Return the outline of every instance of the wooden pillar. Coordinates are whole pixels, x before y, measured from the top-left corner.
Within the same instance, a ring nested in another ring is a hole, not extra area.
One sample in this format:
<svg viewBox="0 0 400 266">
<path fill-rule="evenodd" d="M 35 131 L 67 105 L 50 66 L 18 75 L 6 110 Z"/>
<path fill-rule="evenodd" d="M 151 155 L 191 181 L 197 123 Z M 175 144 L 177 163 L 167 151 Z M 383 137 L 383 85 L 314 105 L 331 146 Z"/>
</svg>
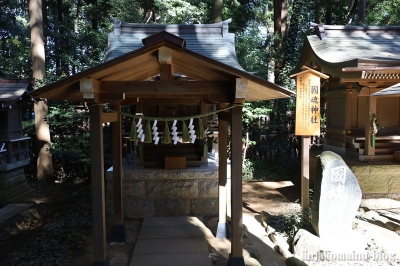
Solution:
<svg viewBox="0 0 400 266">
<path fill-rule="evenodd" d="M 232 226 L 231 239 L 231 244 L 230 265 L 233 266 L 244 266 L 243 249 L 243 244 L 242 207 L 243 203 L 242 198 L 242 106 L 238 106 L 231 109 L 231 181 L 231 222 Z"/>
<path fill-rule="evenodd" d="M 302 142 L 301 149 L 301 205 L 302 211 L 304 215 L 308 215 L 309 205 L 309 155 L 310 139 L 311 141 L 310 136 L 302 136 L 301 138 Z"/>
<path fill-rule="evenodd" d="M 372 141 L 372 135 L 371 118 L 373 114 L 376 114 L 376 104 L 377 98 L 368 96 L 366 97 L 365 124 L 365 148 L 364 155 L 375 155 L 375 147 L 371 147 Z"/>
<path fill-rule="evenodd" d="M 204 113 L 208 112 L 208 105 L 202 101 L 201 100 L 200 107 L 200 113 Z M 203 165 L 207 165 L 208 163 L 208 156 L 205 157 L 201 156 L 201 161 Z M 206 116 L 204 116 L 201 118 L 204 126 L 207 127 L 207 123 L 208 117 Z"/>
<path fill-rule="evenodd" d="M 352 100 L 351 95 L 352 91 L 351 89 L 347 89 L 343 92 L 345 92 L 345 116 L 344 127 L 345 131 L 344 136 L 346 135 L 346 132 L 352 128 L 352 120 L 354 115 L 352 111 Z M 345 138 L 344 141 L 345 142 L 346 142 Z"/>
<path fill-rule="evenodd" d="M 123 222 L 123 207 L 122 184 L 122 144 L 121 115 L 118 115 L 118 120 L 112 123 L 112 137 L 113 169 L 113 226 L 110 238 L 110 242 L 122 243 L 126 242 L 126 233 Z M 111 107 L 117 111 L 121 112 L 121 107 L 119 104 L 115 104 Z"/>
<path fill-rule="evenodd" d="M 93 234 L 93 261 L 92 266 L 109 265 L 106 255 L 106 233 L 105 210 L 104 172 L 103 130 L 102 123 L 102 110 L 94 106 L 89 106 L 90 120 L 90 144 L 91 150 L 90 154 L 92 168 L 91 169 L 92 199 Z"/>
<path fill-rule="evenodd" d="M 220 115 L 218 121 L 219 132 L 218 137 L 219 154 L 218 158 L 219 174 L 219 220 L 216 234 L 216 238 L 229 238 L 229 230 L 227 222 L 227 159 L 227 147 L 228 143 L 227 139 L 228 125 L 227 121 L 222 120 Z M 221 104 L 220 107 L 224 108 L 228 105 L 224 104 Z"/>
</svg>

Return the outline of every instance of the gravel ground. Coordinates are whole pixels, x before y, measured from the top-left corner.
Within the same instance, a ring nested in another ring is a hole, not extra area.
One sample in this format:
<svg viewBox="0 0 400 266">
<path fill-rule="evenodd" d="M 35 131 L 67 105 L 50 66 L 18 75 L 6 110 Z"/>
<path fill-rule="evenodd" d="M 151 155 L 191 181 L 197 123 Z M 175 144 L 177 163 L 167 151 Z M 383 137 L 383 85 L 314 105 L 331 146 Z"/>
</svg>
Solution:
<svg viewBox="0 0 400 266">
<path fill-rule="evenodd" d="M 61 184 L 55 184 L 47 185 L 43 184 L 31 183 L 30 186 L 36 190 L 35 195 L 26 201 L 36 200 L 41 203 L 36 203 L 30 208 L 2 224 L 0 227 L 0 250 L 2 250 L 0 257 L 0 265 L 67 265 L 71 265 L 71 262 L 84 247 L 85 241 L 92 231 L 92 224 L 91 201 L 90 185 L 86 184 L 77 185 Z"/>
</svg>

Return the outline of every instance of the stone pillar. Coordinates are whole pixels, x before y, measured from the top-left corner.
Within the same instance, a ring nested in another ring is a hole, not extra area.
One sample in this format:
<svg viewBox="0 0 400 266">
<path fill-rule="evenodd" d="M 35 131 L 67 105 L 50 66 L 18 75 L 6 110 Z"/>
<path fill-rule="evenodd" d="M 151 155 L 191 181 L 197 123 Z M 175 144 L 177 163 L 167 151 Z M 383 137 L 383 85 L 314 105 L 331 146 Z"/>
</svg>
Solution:
<svg viewBox="0 0 400 266">
<path fill-rule="evenodd" d="M 91 166 L 92 164 L 91 172 L 92 198 L 93 233 L 93 259 L 92 266 L 108 266 L 109 263 L 106 257 L 106 229 L 105 212 L 104 169 L 104 159 L 103 138 L 102 115 L 102 110 L 94 106 L 89 106 L 90 118 L 90 124 Z"/>
</svg>

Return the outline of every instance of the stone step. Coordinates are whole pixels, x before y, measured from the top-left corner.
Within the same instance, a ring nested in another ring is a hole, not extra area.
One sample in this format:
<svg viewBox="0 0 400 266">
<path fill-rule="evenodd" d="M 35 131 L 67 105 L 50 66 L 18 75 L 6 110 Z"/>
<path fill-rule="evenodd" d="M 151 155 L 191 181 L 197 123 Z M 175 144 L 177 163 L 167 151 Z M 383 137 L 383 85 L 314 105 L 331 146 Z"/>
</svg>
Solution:
<svg viewBox="0 0 400 266">
<path fill-rule="evenodd" d="M 379 141 L 376 141 L 376 148 L 383 148 L 381 149 L 388 148 L 399 149 L 400 147 L 400 143 L 395 141 L 387 141 L 383 142 Z M 365 141 L 361 140 L 363 141 L 359 141 L 353 142 L 353 146 L 358 149 L 364 149 L 365 147 Z"/>
<path fill-rule="evenodd" d="M 390 155 L 359 155 L 359 160 L 362 161 L 393 161 L 394 159 L 394 154 Z"/>
<path fill-rule="evenodd" d="M 389 155 L 394 153 L 397 149 L 398 148 L 376 148 L 375 150 L 375 154 L 378 155 Z M 363 154 L 364 153 L 364 149 L 359 149 L 358 152 L 359 154 Z"/>
<path fill-rule="evenodd" d="M 376 210 L 376 212 L 382 216 L 386 217 L 387 218 L 400 224 L 400 208 L 392 208 L 390 209 L 380 210 Z"/>
</svg>

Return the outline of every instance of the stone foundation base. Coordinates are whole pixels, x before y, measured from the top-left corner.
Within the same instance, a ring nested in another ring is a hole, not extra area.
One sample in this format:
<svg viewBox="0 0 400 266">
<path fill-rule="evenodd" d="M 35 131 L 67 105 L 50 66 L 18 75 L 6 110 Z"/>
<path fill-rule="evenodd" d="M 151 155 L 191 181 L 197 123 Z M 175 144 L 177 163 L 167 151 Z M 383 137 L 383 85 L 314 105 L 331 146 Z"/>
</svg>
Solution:
<svg viewBox="0 0 400 266">
<path fill-rule="evenodd" d="M 27 192 L 31 189 L 27 183 L 26 178 L 24 172 L 24 167 L 20 167 L 15 169 L 14 169 L 4 172 L 0 172 L 0 194 L 4 198 L 8 200 L 12 200 L 13 198 L 17 197 L 22 194 Z"/>
<path fill-rule="evenodd" d="M 192 168 L 176 170 L 152 169 L 136 168 L 131 165 L 123 164 L 123 209 L 125 217 L 133 219 L 156 216 L 185 216 L 189 215 L 202 216 L 213 216 L 218 215 L 218 168 L 215 166 L 204 166 L 197 168 Z M 113 211 L 113 195 L 112 168 L 107 172 L 106 199 L 106 213 L 110 215 Z"/>
<path fill-rule="evenodd" d="M 355 176 L 356 176 L 364 198 L 385 198 L 400 199 L 400 164 L 393 162 L 361 162 L 356 159 L 343 156 L 342 157 Z M 312 190 L 316 171 L 317 157 L 323 151 L 310 151 L 310 187 Z"/>
</svg>

